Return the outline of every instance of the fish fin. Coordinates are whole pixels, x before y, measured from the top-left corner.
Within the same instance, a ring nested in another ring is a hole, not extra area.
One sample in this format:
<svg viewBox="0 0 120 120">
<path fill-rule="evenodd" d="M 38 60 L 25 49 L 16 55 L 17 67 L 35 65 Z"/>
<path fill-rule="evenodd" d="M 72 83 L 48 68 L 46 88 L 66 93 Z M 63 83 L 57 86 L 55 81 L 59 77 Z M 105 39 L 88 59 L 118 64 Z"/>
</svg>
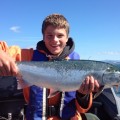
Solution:
<svg viewBox="0 0 120 120">
<path fill-rule="evenodd" d="M 115 87 L 117 92 L 119 92 L 119 85 L 114 85 L 114 87 Z"/>
<path fill-rule="evenodd" d="M 93 99 L 97 98 L 103 91 L 105 88 L 105 86 L 101 86 L 99 92 L 98 92 L 94 94 Z"/>
<path fill-rule="evenodd" d="M 18 74 L 16 77 L 17 81 L 17 85 L 18 83 L 17 88 L 19 90 L 25 88 L 31 86 L 27 84 L 29 83 L 24 82 L 26 81 L 24 79 L 23 81 L 21 74 Z"/>
<path fill-rule="evenodd" d="M 119 85 L 115 85 L 113 86 L 116 93 L 120 92 L 119 91 L 119 87 L 120 87 Z"/>
<path fill-rule="evenodd" d="M 23 81 L 25 80 L 19 80 L 17 79 L 18 86 L 17 87 L 18 90 L 25 88 L 31 86 L 29 85 L 28 84 Z"/>
</svg>

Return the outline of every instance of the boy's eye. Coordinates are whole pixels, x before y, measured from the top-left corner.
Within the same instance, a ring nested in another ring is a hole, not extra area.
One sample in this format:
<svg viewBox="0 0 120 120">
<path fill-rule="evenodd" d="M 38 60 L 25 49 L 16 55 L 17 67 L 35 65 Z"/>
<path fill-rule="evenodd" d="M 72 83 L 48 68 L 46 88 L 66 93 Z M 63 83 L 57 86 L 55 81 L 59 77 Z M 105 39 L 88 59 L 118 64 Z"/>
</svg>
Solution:
<svg viewBox="0 0 120 120">
<path fill-rule="evenodd" d="M 58 35 L 58 38 L 62 38 L 64 36 L 62 35 Z"/>
<path fill-rule="evenodd" d="M 55 35 L 49 34 L 45 36 L 49 39 L 54 39 L 55 36 L 54 36 Z M 57 38 L 61 38 L 65 35 L 59 34 L 57 35 L 56 36 Z"/>
<path fill-rule="evenodd" d="M 47 35 L 48 38 L 52 38 L 52 35 Z"/>
</svg>

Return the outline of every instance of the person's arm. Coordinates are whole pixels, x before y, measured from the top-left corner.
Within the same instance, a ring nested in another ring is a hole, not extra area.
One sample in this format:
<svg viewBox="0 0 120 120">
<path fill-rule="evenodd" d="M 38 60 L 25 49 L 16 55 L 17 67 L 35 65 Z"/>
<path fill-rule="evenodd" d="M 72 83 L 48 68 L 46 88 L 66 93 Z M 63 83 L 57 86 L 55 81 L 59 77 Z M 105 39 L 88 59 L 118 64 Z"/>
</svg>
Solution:
<svg viewBox="0 0 120 120">
<path fill-rule="evenodd" d="M 30 61 L 32 58 L 33 53 L 33 49 L 32 48 L 30 49 L 22 49 L 18 46 L 13 46 L 7 47 L 9 46 L 5 43 L 7 42 L 1 41 L 0 42 L 0 76 L 9 76 L 7 75 L 12 76 L 10 75 L 14 76 L 18 73 L 18 69 L 16 63 L 14 62 L 19 61 Z"/>
<path fill-rule="evenodd" d="M 85 79 L 85 80 L 80 87 L 79 90 L 76 91 L 76 103 L 77 109 L 80 113 L 84 113 L 88 111 L 90 108 L 92 104 L 92 101 L 93 97 L 92 92 L 98 92 L 100 87 L 97 81 L 98 80 L 96 80 L 91 76 L 87 76 Z"/>
<path fill-rule="evenodd" d="M 33 51 L 33 49 L 22 49 L 18 46 L 14 46 L 8 47 L 9 46 L 5 43 L 7 42 L 1 41 L 0 42 L 0 76 L 1 78 L 4 76 L 16 76 L 18 72 L 19 71 L 15 62 L 18 61 L 30 61 L 32 57 Z M 6 90 L 5 88 L 8 88 L 7 85 L 9 86 L 9 84 L 11 84 L 11 86 L 14 81 L 13 88 L 14 88 L 13 91 L 14 91 L 16 85 L 14 84 L 16 84 L 14 80 L 16 79 L 10 79 L 9 78 L 10 82 L 10 83 L 5 86 L 1 86 L 1 90 L 2 91 Z M 8 79 L 6 79 L 5 80 L 6 84 Z M 4 88 L 2 88 L 2 87 L 6 87 Z M 4 80 L 2 79 L 0 79 L 2 80 Z"/>
<path fill-rule="evenodd" d="M 76 93 L 76 98 L 75 102 L 77 110 L 79 113 L 84 113 L 88 111 L 91 107 L 92 106 L 92 102 L 93 96 L 92 98 L 92 93 L 90 93 L 81 97 L 82 96 L 78 93 Z"/>
<path fill-rule="evenodd" d="M 80 93 L 77 91 L 76 92 L 76 99 L 79 104 L 81 107 L 86 109 L 87 108 L 88 108 L 90 98 L 90 94 L 88 94 L 84 95 Z M 91 94 L 92 94 L 92 93 L 91 92 Z"/>
</svg>

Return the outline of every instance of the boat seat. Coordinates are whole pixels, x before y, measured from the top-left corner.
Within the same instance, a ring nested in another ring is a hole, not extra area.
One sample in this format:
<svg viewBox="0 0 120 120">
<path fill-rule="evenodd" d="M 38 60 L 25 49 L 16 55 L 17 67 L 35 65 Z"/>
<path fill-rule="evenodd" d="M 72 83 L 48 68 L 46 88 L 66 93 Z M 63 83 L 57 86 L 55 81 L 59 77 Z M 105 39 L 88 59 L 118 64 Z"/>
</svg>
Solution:
<svg viewBox="0 0 120 120">
<path fill-rule="evenodd" d="M 102 108 L 103 103 L 102 105 L 102 102 L 93 101 L 93 106 L 92 104 L 93 109 L 93 113 L 96 115 L 98 115 L 98 110 L 101 106 Z"/>
<path fill-rule="evenodd" d="M 12 119 L 9 120 L 23 120 L 24 114 L 23 116 L 24 110 L 24 106 L 26 103 L 24 99 L 22 90 L 17 90 L 16 93 L 15 92 L 12 96 L 0 98 L 0 119 L 5 120 L 5 119 L 7 120 L 11 115 Z"/>
</svg>

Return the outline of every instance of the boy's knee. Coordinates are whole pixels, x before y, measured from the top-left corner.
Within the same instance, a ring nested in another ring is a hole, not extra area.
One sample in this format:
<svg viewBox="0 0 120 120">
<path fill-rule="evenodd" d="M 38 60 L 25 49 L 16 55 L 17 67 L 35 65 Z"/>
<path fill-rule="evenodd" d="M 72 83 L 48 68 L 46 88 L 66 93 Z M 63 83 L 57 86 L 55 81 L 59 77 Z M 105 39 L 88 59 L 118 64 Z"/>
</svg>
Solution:
<svg viewBox="0 0 120 120">
<path fill-rule="evenodd" d="M 89 113 L 85 113 L 85 115 L 87 119 L 88 120 L 100 120 L 95 114 Z"/>
</svg>

